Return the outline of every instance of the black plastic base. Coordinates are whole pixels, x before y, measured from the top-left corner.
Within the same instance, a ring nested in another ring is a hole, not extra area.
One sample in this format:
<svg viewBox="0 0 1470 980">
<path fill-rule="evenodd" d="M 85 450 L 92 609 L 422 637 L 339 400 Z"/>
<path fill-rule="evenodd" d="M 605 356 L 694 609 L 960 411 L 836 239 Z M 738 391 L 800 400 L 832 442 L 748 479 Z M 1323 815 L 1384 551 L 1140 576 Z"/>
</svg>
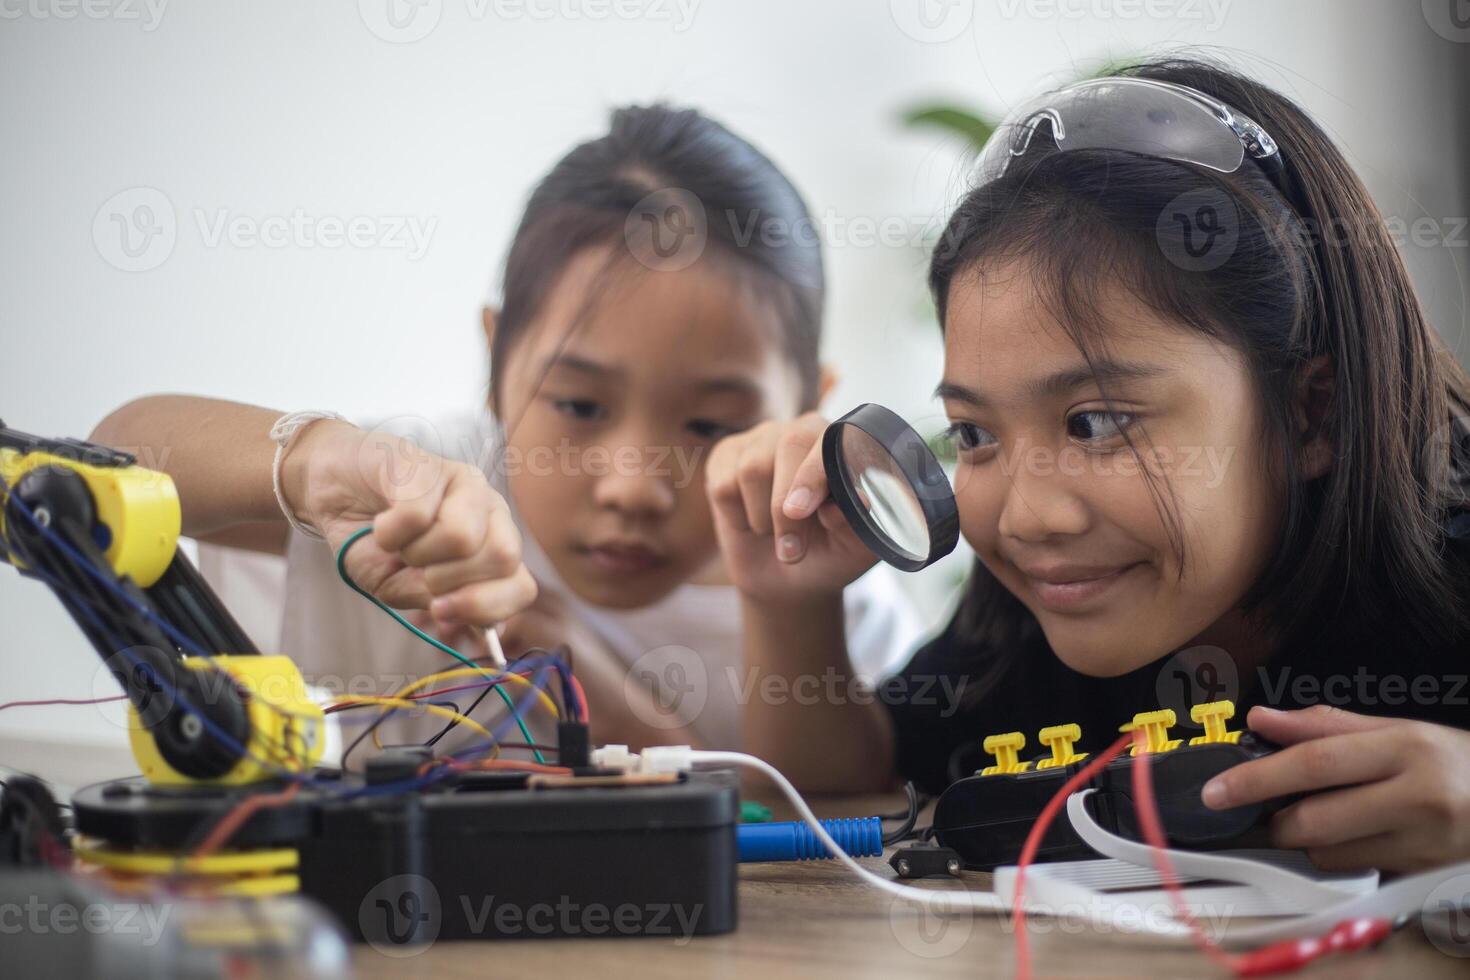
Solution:
<svg viewBox="0 0 1470 980">
<path fill-rule="evenodd" d="M 682 937 L 723 933 L 736 928 L 737 791 L 698 776 L 667 785 L 526 789 L 523 777 L 486 774 L 440 790 L 341 799 L 340 794 L 305 788 L 289 806 L 258 811 L 231 841 L 231 847 L 290 845 L 299 849 L 302 893 L 324 904 L 356 939 L 392 946 L 460 939 L 631 935 Z M 238 791 L 159 789 L 134 779 L 94 785 L 79 791 L 72 802 L 79 832 L 119 844 L 171 849 L 197 843 L 201 830 L 239 800 Z"/>
<path fill-rule="evenodd" d="M 983 870 L 1015 863 L 1038 815 L 1060 788 L 1086 761 L 1065 767 L 991 776 L 974 775 L 952 783 L 937 802 L 934 816 L 935 840 L 959 853 L 968 869 Z M 1186 746 L 1149 756 L 1151 780 L 1163 827 L 1171 845 L 1202 850 L 1263 844 L 1265 818 L 1286 801 L 1217 811 L 1206 808 L 1199 797 L 1204 783 L 1223 770 L 1272 752 L 1276 747 L 1247 733 L 1238 742 Z M 1125 754 L 1111 762 L 1086 785 L 1099 791 L 1087 800 L 1090 813 L 1105 830 L 1136 840 L 1142 839 L 1133 802 L 1132 757 Z M 1077 836 L 1063 812 L 1052 822 L 1036 854 L 1037 861 L 1084 859 L 1097 855 Z"/>
</svg>

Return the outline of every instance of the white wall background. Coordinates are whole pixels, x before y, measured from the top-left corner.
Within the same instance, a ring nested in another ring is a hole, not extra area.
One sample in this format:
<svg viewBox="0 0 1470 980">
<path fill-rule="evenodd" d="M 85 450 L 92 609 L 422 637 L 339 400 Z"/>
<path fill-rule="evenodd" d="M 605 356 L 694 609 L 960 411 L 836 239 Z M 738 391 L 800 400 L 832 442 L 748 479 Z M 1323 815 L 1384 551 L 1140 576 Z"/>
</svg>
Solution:
<svg viewBox="0 0 1470 980">
<path fill-rule="evenodd" d="M 898 124 L 904 107 L 942 97 L 997 113 L 1023 96 L 1114 59 L 1190 47 L 1233 62 L 1303 102 L 1342 143 L 1389 215 L 1435 222 L 1404 250 L 1437 322 L 1464 355 L 1465 193 L 1470 34 L 1449 20 L 1449 4 L 1344 0 L 746 0 L 526 0 L 151 0 L 0 0 L 0 418 L 29 432 L 84 436 L 108 410 L 141 393 L 183 389 L 288 409 L 321 405 L 350 413 L 439 412 L 479 399 L 486 374 L 476 319 L 529 186 L 573 142 L 598 134 L 612 105 L 661 99 L 699 106 L 765 147 L 790 173 L 828 225 L 830 287 L 827 354 L 845 378 L 828 409 L 879 399 L 914 417 L 933 416 L 940 347 L 921 290 L 924 254 L 915 244 L 875 244 L 861 234 L 883 223 L 919 234 L 964 188 L 957 144 Z M 98 661 L 44 589 L 0 568 L 0 699 L 93 696 Z M 302 221 L 366 219 L 381 229 L 396 215 L 432 228 L 425 249 L 218 242 L 210 234 L 218 220 L 299 216 Z M 0 714 L 0 731 L 14 738 L 121 738 L 98 708 L 17 708 Z M 175 230 L 130 261 L 110 216 L 150 202 L 156 226 Z"/>
</svg>

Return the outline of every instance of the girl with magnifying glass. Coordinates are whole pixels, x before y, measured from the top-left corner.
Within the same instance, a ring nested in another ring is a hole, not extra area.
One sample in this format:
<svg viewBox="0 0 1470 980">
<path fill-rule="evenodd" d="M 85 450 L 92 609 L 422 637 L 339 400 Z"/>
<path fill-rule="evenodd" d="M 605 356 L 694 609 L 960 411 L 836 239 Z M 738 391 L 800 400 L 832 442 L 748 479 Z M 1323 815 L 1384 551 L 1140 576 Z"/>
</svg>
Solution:
<svg viewBox="0 0 1470 980">
<path fill-rule="evenodd" d="M 959 529 L 978 557 L 956 616 L 901 674 L 870 693 L 802 705 L 751 698 L 744 709 L 748 747 L 812 790 L 874 790 L 908 777 L 932 792 L 984 764 L 979 745 L 985 734 L 1080 722 L 1084 749 L 1104 746 L 1134 713 L 1159 706 L 1162 673 L 1179 651 L 1209 648 L 1229 688 L 1198 699 L 1230 698 L 1249 710 L 1246 725 L 1284 750 L 1228 771 L 1205 787 L 1202 804 L 1220 809 L 1305 792 L 1274 818 L 1276 844 L 1306 849 L 1321 866 L 1405 870 L 1470 858 L 1470 513 L 1470 382 L 1427 323 L 1383 218 L 1337 148 L 1296 104 L 1252 80 L 1203 63 L 1168 60 L 1074 86 L 1026 105 L 992 139 L 934 254 L 929 277 L 946 343 L 942 397 L 959 461 L 954 477 Z M 874 560 L 829 493 L 820 447 L 825 421 L 811 414 L 725 439 L 710 459 L 707 483 L 728 565 L 743 595 L 747 666 L 792 677 L 843 669 L 842 589 Z"/>
</svg>

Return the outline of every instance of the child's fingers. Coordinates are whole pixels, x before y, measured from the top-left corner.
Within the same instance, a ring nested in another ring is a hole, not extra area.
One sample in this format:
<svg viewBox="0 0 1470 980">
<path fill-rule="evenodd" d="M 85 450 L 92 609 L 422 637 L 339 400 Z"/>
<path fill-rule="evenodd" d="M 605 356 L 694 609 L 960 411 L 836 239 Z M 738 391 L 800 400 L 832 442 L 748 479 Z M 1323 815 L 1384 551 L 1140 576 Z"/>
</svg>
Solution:
<svg viewBox="0 0 1470 980">
<path fill-rule="evenodd" d="M 855 537 L 845 515 L 836 503 L 830 500 L 823 503 L 817 511 L 817 518 L 824 529 L 833 534 L 845 534 Z"/>
<path fill-rule="evenodd" d="M 522 566 L 509 578 L 478 582 L 435 598 L 430 605 L 430 611 L 436 620 L 446 623 L 464 623 L 482 626 L 489 626 L 509 617 L 530 605 L 535 599 L 537 587 L 529 572 Z"/>
<path fill-rule="evenodd" d="M 772 531 L 770 504 L 775 466 L 775 453 L 778 437 L 774 427 L 764 427 L 745 446 L 736 468 L 736 480 L 739 486 L 747 525 L 752 532 L 768 536 Z"/>
<path fill-rule="evenodd" d="M 811 516 L 828 497 L 829 491 L 822 454 L 822 433 L 818 433 L 793 474 L 782 503 L 782 510 L 785 516 L 794 520 L 801 520 Z"/>
<path fill-rule="evenodd" d="M 1398 779 L 1386 779 L 1359 786 L 1313 794 L 1277 813 L 1272 822 L 1272 840 L 1276 847 L 1301 849 L 1334 845 L 1378 835 L 1401 827 L 1406 820 L 1405 789 Z"/>
<path fill-rule="evenodd" d="M 743 436 L 730 436 L 716 444 L 706 464 L 705 475 L 707 496 L 717 521 L 738 532 L 748 532 L 750 528 L 746 516 L 742 494 L 735 474 L 743 444 Z"/>
<path fill-rule="evenodd" d="M 820 454 L 820 441 L 823 422 L 817 416 L 805 417 L 787 428 L 778 439 L 775 454 L 772 490 L 768 500 L 773 531 L 776 539 L 776 553 L 779 560 L 787 562 L 799 561 L 805 555 L 810 518 L 794 518 L 787 515 L 785 505 L 796 477 L 814 449 Z"/>
<path fill-rule="evenodd" d="M 1376 868 L 1382 870 L 1411 871 L 1432 865 L 1435 861 L 1426 858 L 1422 848 L 1415 845 L 1408 836 L 1400 832 L 1390 832 L 1337 844 L 1308 848 L 1307 853 L 1314 865 L 1322 871 L 1349 871 Z"/>
<path fill-rule="evenodd" d="M 471 660 L 476 660 L 489 655 L 489 647 L 482 628 L 475 626 L 451 623 L 435 623 L 431 622 L 431 628 L 426 631 Z"/>
<path fill-rule="evenodd" d="M 403 496 L 386 509 L 377 514 L 373 522 L 373 537 L 380 548 L 385 552 L 398 553 L 427 532 L 433 526 L 437 512 L 447 489 L 445 481 L 437 480 L 427 486 Z"/>
<path fill-rule="evenodd" d="M 1293 794 L 1387 778 L 1403 768 L 1402 749 L 1392 740 L 1367 732 L 1356 733 L 1312 740 L 1285 748 L 1270 755 L 1235 766 L 1216 776 L 1202 788 L 1202 801 L 1212 809 L 1226 809 Z"/>
<path fill-rule="evenodd" d="M 871 563 L 876 557 L 861 540 L 853 529 L 846 516 L 835 502 L 829 500 L 822 504 L 817 513 L 817 519 L 827 533 L 829 540 L 836 546 L 852 553 Z"/>
<path fill-rule="evenodd" d="M 491 514 L 504 506 L 498 495 L 485 486 L 476 487 L 456 477 L 451 480 L 430 527 L 400 550 L 401 557 L 407 564 L 422 567 L 474 558 L 484 547 L 490 527 Z"/>
<path fill-rule="evenodd" d="M 481 516 L 484 526 L 479 547 L 468 557 L 452 561 L 442 561 L 425 567 L 425 581 L 430 591 L 436 595 L 445 594 L 476 581 L 505 578 L 515 573 L 521 564 L 521 537 L 507 506 L 500 505 Z"/>
<path fill-rule="evenodd" d="M 1363 715 L 1326 705 L 1316 705 L 1305 709 L 1285 711 L 1261 706 L 1252 708 L 1248 716 L 1248 725 L 1251 730 L 1280 745 L 1291 745 L 1308 740 L 1326 736 L 1378 729 L 1399 723 L 1397 720 Z"/>
<path fill-rule="evenodd" d="M 751 530 L 746 514 L 743 497 L 738 484 L 733 478 L 726 484 L 718 485 L 708 485 L 707 494 L 717 519 L 736 532 L 747 532 Z"/>
</svg>

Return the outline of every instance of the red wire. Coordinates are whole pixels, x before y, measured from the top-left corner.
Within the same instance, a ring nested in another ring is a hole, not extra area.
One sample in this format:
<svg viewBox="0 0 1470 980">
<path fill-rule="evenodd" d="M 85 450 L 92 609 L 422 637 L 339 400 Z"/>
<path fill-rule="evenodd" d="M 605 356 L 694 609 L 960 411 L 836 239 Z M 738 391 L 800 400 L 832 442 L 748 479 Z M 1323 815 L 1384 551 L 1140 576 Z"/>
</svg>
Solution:
<svg viewBox="0 0 1470 980">
<path fill-rule="evenodd" d="M 1015 886 L 1012 901 L 1012 921 L 1016 944 L 1017 980 L 1027 980 L 1031 975 L 1029 943 L 1025 928 L 1026 915 L 1023 899 L 1025 869 L 1032 863 L 1047 830 L 1067 798 L 1126 748 L 1131 736 L 1123 735 L 1104 751 L 1092 759 L 1064 783 L 1045 806 L 1025 840 L 1021 854 L 1016 864 Z"/>
<path fill-rule="evenodd" d="M 1378 944 L 1392 932 L 1392 923 L 1386 919 L 1360 918 L 1341 921 L 1324 935 L 1302 939 L 1285 940 L 1239 955 L 1227 953 L 1209 936 L 1201 930 L 1186 906 L 1167 851 L 1167 843 L 1154 796 L 1146 753 L 1140 753 L 1132 774 L 1132 782 L 1142 829 L 1154 856 L 1156 867 L 1170 896 L 1176 915 L 1188 925 L 1197 945 L 1217 963 L 1237 976 L 1263 976 L 1293 971 L 1329 953 L 1351 951 Z"/>
<path fill-rule="evenodd" d="M 62 699 L 28 700 L 16 701 L 0 704 L 0 710 L 15 707 L 34 706 L 69 705 L 90 705 L 111 702 L 127 698 L 126 693 L 102 698 L 88 699 Z"/>
<path fill-rule="evenodd" d="M 225 844 L 255 812 L 264 809 L 284 805 L 290 802 L 301 789 L 301 782 L 294 782 L 278 793 L 257 793 L 246 797 L 226 814 L 194 851 L 192 857 L 197 858 L 208 856 Z"/>
<path fill-rule="evenodd" d="M 589 711 L 588 702 L 582 686 L 574 675 L 570 675 L 571 684 L 577 693 L 580 706 L 580 722 L 584 724 L 589 724 Z"/>
<path fill-rule="evenodd" d="M 1135 800 L 1135 811 L 1145 839 L 1151 849 L 1157 871 L 1169 896 L 1175 915 L 1187 925 L 1197 946 L 1216 963 L 1233 973 L 1238 973 L 1240 959 L 1222 950 L 1214 940 L 1202 931 L 1187 907 L 1167 850 L 1167 842 L 1152 786 L 1149 753 L 1141 750 L 1135 757 L 1131 777 Z"/>
<path fill-rule="evenodd" d="M 517 760 L 489 759 L 469 763 L 451 764 L 451 768 L 457 771 L 490 770 L 526 771 L 527 772 L 560 775 L 573 775 L 571 767 L 544 765 L 532 762 Z"/>
<path fill-rule="evenodd" d="M 1237 976 L 1262 976 L 1293 971 L 1328 953 L 1352 951 L 1375 945 L 1392 932 L 1392 923 L 1385 919 L 1347 919 L 1322 936 L 1298 940 L 1286 940 L 1240 955 L 1228 953 L 1200 928 L 1187 908 L 1167 851 L 1167 842 L 1152 785 L 1149 753 L 1140 750 L 1135 756 L 1131 776 L 1137 818 L 1176 916 L 1187 924 L 1196 943 L 1213 961 Z M 1032 863 L 1045 833 L 1067 798 L 1126 748 L 1131 735 L 1124 735 L 1070 778 L 1047 803 L 1027 837 L 1017 864 L 1012 916 L 1016 940 L 1017 977 L 1026 980 L 1032 975 L 1023 899 L 1025 869 Z M 1130 733 L 1141 749 L 1147 744 L 1142 730 Z"/>
</svg>

